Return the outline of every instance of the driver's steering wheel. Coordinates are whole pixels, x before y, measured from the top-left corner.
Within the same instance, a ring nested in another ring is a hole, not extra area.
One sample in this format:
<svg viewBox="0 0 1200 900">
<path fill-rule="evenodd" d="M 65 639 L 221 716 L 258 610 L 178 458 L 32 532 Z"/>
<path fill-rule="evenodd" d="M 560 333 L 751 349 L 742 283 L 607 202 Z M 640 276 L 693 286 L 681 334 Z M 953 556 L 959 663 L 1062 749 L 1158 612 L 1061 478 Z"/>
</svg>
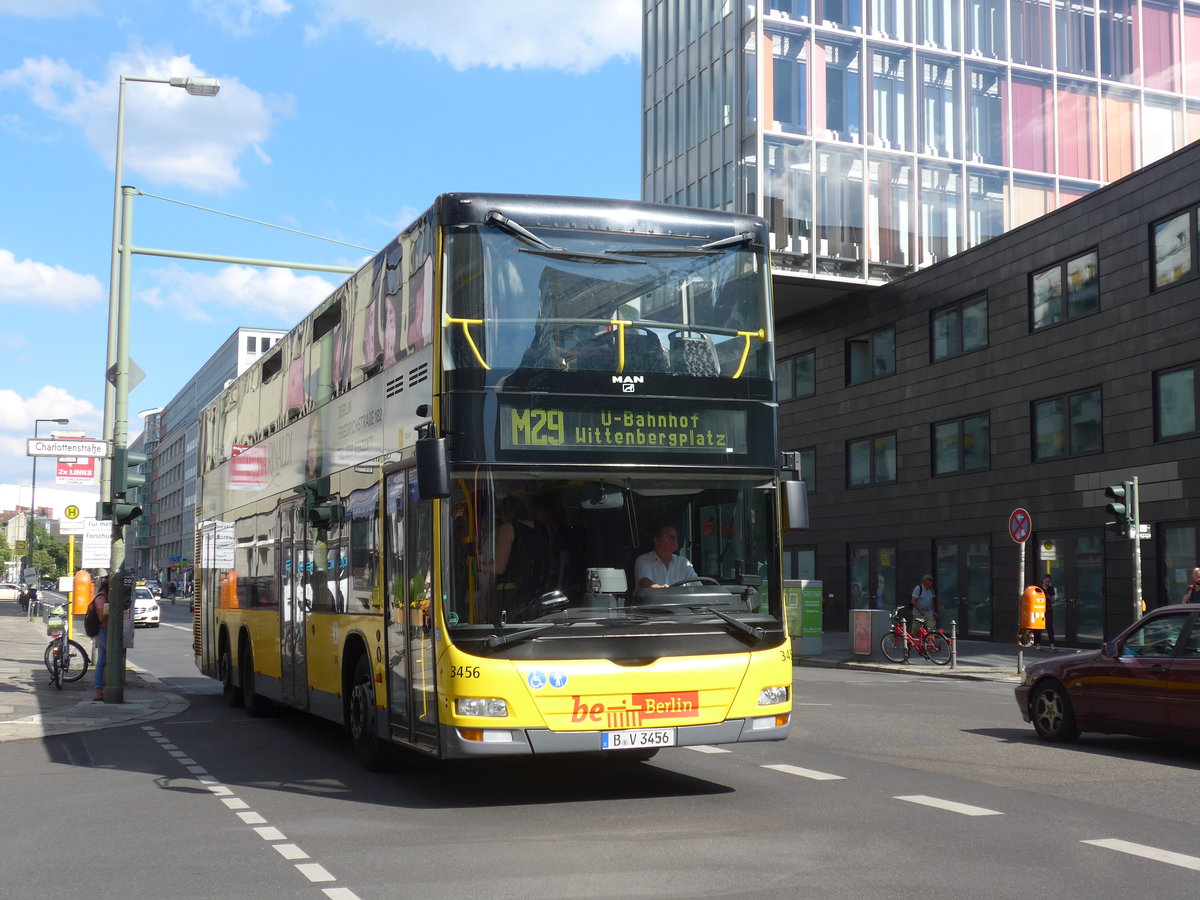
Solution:
<svg viewBox="0 0 1200 900">
<path fill-rule="evenodd" d="M 697 576 L 695 577 L 682 579 L 671 584 L 667 587 L 672 588 L 695 582 L 706 584 L 719 586 L 720 582 L 713 578 L 705 576 Z"/>
</svg>

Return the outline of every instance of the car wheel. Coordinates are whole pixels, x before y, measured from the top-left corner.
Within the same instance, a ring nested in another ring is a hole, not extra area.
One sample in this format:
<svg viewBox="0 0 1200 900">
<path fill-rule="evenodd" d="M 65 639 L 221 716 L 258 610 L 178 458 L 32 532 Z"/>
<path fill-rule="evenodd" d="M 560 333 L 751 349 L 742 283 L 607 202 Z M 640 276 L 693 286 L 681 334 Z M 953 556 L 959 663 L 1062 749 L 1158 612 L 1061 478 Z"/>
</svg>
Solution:
<svg viewBox="0 0 1200 900">
<path fill-rule="evenodd" d="M 222 686 L 222 692 L 225 702 L 232 707 L 239 707 L 242 703 L 242 697 L 240 686 L 235 682 L 234 677 L 230 650 L 228 646 L 224 646 L 221 651 L 218 664 L 218 673 Z"/>
<path fill-rule="evenodd" d="M 386 746 L 376 733 L 376 709 L 374 684 L 370 662 L 364 653 L 356 661 L 349 698 L 348 723 L 355 755 L 360 765 L 370 771 L 377 771 L 384 767 L 386 759 Z"/>
<path fill-rule="evenodd" d="M 1031 719 L 1037 733 L 1043 740 L 1054 742 L 1072 742 L 1079 736 L 1072 704 L 1064 686 L 1059 681 L 1048 681 L 1039 686 L 1033 694 L 1030 706 Z"/>
</svg>

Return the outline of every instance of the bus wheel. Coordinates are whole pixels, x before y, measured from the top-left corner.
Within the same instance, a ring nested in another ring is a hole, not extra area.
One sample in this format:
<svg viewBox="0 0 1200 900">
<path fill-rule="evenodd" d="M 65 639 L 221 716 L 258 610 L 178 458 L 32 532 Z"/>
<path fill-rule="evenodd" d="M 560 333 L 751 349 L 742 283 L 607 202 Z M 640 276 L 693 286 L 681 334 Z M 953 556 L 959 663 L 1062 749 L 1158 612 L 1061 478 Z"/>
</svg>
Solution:
<svg viewBox="0 0 1200 900">
<path fill-rule="evenodd" d="M 383 767 L 386 746 L 376 733 L 376 710 L 374 684 L 369 659 L 364 653 L 356 661 L 349 699 L 349 726 L 356 758 L 360 764 L 369 771 L 377 771 Z"/>
<path fill-rule="evenodd" d="M 225 701 L 230 707 L 236 707 L 242 705 L 242 696 L 240 688 L 234 681 L 231 652 L 227 644 L 221 650 L 218 665 L 219 675 L 222 686 L 222 694 Z"/>
<path fill-rule="evenodd" d="M 269 713 L 269 701 L 256 692 L 256 678 L 254 668 L 253 651 L 247 642 L 241 674 L 241 693 L 242 703 L 248 715 L 257 718 L 265 716 Z"/>
</svg>

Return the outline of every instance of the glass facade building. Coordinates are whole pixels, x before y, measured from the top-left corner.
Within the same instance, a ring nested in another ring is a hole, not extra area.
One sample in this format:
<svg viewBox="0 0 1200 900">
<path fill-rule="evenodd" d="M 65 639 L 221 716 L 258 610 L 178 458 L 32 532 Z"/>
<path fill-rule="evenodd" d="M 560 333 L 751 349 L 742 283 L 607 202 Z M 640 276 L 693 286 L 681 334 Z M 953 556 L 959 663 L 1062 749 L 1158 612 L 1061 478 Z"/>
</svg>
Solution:
<svg viewBox="0 0 1200 900">
<path fill-rule="evenodd" d="M 776 274 L 880 282 L 934 263 L 1048 213 L 1200 138 L 1200 0 L 1177 0 L 643 0 L 643 199 L 760 214 L 770 222 Z"/>
</svg>

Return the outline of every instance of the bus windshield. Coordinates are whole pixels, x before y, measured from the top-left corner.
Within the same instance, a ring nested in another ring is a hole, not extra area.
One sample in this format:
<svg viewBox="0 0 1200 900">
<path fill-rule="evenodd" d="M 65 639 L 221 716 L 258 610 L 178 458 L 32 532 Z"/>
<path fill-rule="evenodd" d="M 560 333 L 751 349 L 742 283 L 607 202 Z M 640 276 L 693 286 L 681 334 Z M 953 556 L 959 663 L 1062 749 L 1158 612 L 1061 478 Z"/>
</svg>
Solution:
<svg viewBox="0 0 1200 900">
<path fill-rule="evenodd" d="M 627 621 L 676 623 L 724 614 L 748 620 L 780 617 L 778 586 L 772 583 L 775 523 L 774 492 L 763 478 L 677 476 L 660 472 L 614 478 L 510 476 L 482 471 L 454 481 L 452 501 L 454 514 L 449 566 L 453 586 L 446 602 L 446 622 L 454 633 L 535 624 Z"/>
<path fill-rule="evenodd" d="M 714 241 L 657 235 L 536 229 L 537 233 L 506 225 L 460 226 L 449 230 L 447 257 L 449 268 L 446 304 L 447 368 L 480 367 L 500 372 L 519 370 L 654 372 L 699 376 L 769 375 L 771 352 L 766 340 L 770 331 L 764 250 L 747 237 Z"/>
</svg>

